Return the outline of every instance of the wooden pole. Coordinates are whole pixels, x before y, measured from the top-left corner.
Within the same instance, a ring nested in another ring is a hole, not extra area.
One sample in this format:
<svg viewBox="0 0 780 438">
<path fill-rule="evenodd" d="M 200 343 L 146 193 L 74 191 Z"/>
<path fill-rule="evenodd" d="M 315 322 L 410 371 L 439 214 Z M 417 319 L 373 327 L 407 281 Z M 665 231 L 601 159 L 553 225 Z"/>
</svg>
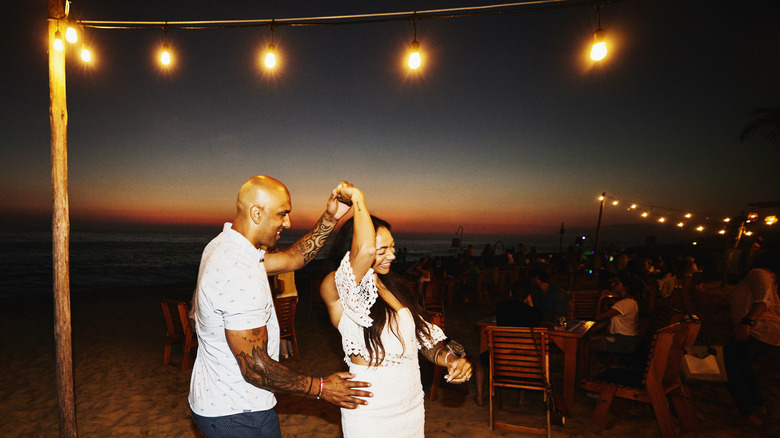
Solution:
<svg viewBox="0 0 780 438">
<path fill-rule="evenodd" d="M 56 359 L 56 380 L 58 395 L 60 437 L 77 437 L 73 377 L 71 312 L 69 272 L 69 217 L 67 159 L 67 118 L 65 53 L 56 51 L 53 46 L 54 37 L 58 30 L 64 35 L 64 29 L 59 29 L 59 20 L 65 18 L 64 0 L 48 0 L 48 36 L 50 103 L 51 149 L 51 160 L 53 203 L 52 223 L 54 328 Z"/>
<path fill-rule="evenodd" d="M 598 252 L 598 248 L 600 236 L 602 220 L 603 212 L 604 207 L 606 198 L 606 194 L 604 191 L 601 196 L 601 200 L 598 220 L 596 234 L 593 249 L 594 254 L 595 258 L 595 263 L 594 268 L 598 270 L 601 266 L 601 260 L 600 255 Z"/>
</svg>

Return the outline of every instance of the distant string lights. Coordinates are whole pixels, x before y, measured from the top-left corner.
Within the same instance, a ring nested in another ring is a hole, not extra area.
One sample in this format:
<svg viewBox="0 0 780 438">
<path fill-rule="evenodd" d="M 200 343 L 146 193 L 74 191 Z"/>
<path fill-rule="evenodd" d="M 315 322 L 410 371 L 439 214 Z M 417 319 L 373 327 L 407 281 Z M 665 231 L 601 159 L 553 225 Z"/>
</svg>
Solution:
<svg viewBox="0 0 780 438">
<path fill-rule="evenodd" d="M 245 20 L 189 21 L 119 21 L 73 20 L 69 19 L 70 1 L 65 1 L 65 18 L 49 18 L 67 25 L 65 39 L 69 44 L 77 44 L 78 34 L 82 34 L 81 60 L 88 63 L 94 58 L 88 49 L 83 35 L 86 28 L 103 29 L 163 29 L 165 42 L 160 50 L 159 61 L 163 66 L 171 66 L 173 54 L 167 40 L 167 30 L 172 29 L 213 29 L 228 28 L 269 27 L 271 34 L 271 43 L 267 45 L 261 58 L 261 64 L 268 69 L 275 68 L 278 61 L 273 40 L 273 31 L 276 26 L 326 26 L 396 21 L 411 21 L 414 29 L 414 36 L 409 48 L 408 67 L 413 70 L 418 70 L 423 64 L 423 58 L 417 36 L 417 21 L 427 19 L 457 18 L 486 15 L 498 15 L 593 5 L 596 12 L 597 24 L 590 58 L 595 62 L 603 60 L 607 53 L 604 31 L 601 27 L 600 10 L 607 3 L 618 3 L 631 0 L 594 1 L 590 0 L 537 0 L 470 7 L 399 12 L 313 17 Z M 53 48 L 62 52 L 65 48 L 59 29 L 54 36 Z"/>
<path fill-rule="evenodd" d="M 738 235 L 752 236 L 754 232 L 745 228 L 747 224 L 763 224 L 769 226 L 776 224 L 779 220 L 775 214 L 768 214 L 761 218 L 757 212 L 750 212 L 746 216 L 737 218 L 740 223 L 733 224 L 731 216 L 701 213 L 685 210 L 648 205 L 642 205 L 629 201 L 609 196 L 605 193 L 598 197 L 599 201 L 617 208 L 623 208 L 627 211 L 636 213 L 643 218 L 648 218 L 662 224 L 670 223 L 679 228 L 690 229 L 700 232 L 708 232 L 723 235 L 728 233 L 729 226 L 737 231 Z"/>
</svg>

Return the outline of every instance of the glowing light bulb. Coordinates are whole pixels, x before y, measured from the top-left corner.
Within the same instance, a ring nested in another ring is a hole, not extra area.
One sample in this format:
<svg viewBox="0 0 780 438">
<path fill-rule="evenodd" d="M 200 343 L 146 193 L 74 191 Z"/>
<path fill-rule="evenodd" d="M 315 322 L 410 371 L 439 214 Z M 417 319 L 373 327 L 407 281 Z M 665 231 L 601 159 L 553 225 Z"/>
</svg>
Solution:
<svg viewBox="0 0 780 438">
<path fill-rule="evenodd" d="M 746 236 L 750 236 L 754 233 L 751 231 L 746 231 L 745 234 Z"/>
<path fill-rule="evenodd" d="M 58 29 L 55 33 L 54 41 L 53 42 L 53 46 L 56 51 L 60 52 L 64 50 L 64 45 L 61 33 Z"/>
<path fill-rule="evenodd" d="M 658 222 L 662 222 L 661 223 L 665 222 L 666 218 L 662 217 L 661 216 L 658 220 Z"/>
<path fill-rule="evenodd" d="M 603 201 L 605 199 L 604 196 L 599 196 L 599 201 Z"/>
<path fill-rule="evenodd" d="M 269 44 L 267 54 L 266 54 L 264 63 L 266 67 L 270 69 L 274 68 L 276 64 L 275 53 L 274 54 L 275 47 L 273 44 Z"/>
<path fill-rule="evenodd" d="M 778 220 L 777 216 L 771 215 L 772 216 L 767 216 L 764 221 L 767 225 L 771 225 L 775 224 Z"/>
<path fill-rule="evenodd" d="M 637 204 L 633 204 L 629 207 L 632 209 L 636 209 L 637 208 Z"/>
<path fill-rule="evenodd" d="M 643 217 L 647 217 L 648 215 L 648 213 L 646 212 L 644 212 L 640 215 Z"/>
<path fill-rule="evenodd" d="M 729 221 L 730 223 L 730 218 L 725 218 L 723 221 L 728 223 Z"/>
<path fill-rule="evenodd" d="M 85 62 L 90 62 L 91 60 L 91 55 L 89 51 L 85 46 L 82 47 L 81 55 L 81 59 Z"/>
<path fill-rule="evenodd" d="M 676 225 L 679 227 L 683 227 L 684 225 L 684 223 L 682 222 L 680 222 Z"/>
<path fill-rule="evenodd" d="M 607 53 L 607 49 L 606 44 L 603 38 L 604 29 L 598 28 L 594 33 L 594 44 L 593 44 L 590 56 L 593 61 L 601 61 L 606 57 Z"/>
<path fill-rule="evenodd" d="M 619 203 L 620 202 L 616 200 L 612 202 L 612 205 L 618 205 Z"/>
<path fill-rule="evenodd" d="M 78 34 L 75 28 L 70 26 L 66 29 L 65 37 L 66 41 L 72 44 L 76 43 L 78 40 Z"/>
<path fill-rule="evenodd" d="M 690 213 L 686 213 L 684 217 L 687 218 L 691 218 L 692 216 L 692 214 Z"/>
<path fill-rule="evenodd" d="M 695 229 L 698 231 L 703 231 L 704 229 L 704 227 L 702 226 L 700 226 Z"/>
<path fill-rule="evenodd" d="M 726 233 L 726 230 L 723 230 L 723 229 L 718 232 L 718 233 L 722 235 Z"/>
<path fill-rule="evenodd" d="M 169 47 L 166 43 L 163 47 L 163 50 L 160 57 L 160 62 L 164 65 L 168 66 L 171 62 L 171 56 L 169 51 Z"/>
<path fill-rule="evenodd" d="M 411 43 L 411 52 L 409 58 L 408 64 L 409 68 L 414 69 L 418 69 L 421 65 L 421 58 L 419 50 L 419 44 L 416 40 Z"/>
</svg>

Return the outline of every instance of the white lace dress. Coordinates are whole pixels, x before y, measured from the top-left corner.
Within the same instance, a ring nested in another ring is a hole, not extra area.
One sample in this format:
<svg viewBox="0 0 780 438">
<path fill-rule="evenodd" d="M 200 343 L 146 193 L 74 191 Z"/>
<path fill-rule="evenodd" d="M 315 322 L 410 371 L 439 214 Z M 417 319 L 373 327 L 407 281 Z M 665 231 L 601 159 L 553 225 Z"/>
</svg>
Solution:
<svg viewBox="0 0 780 438">
<path fill-rule="evenodd" d="M 373 324 L 368 312 L 378 297 L 373 270 L 369 270 L 358 285 L 355 280 L 347 253 L 336 273 L 335 278 L 340 299 L 344 312 L 338 326 L 342 339 L 346 362 L 357 381 L 367 381 L 373 385 L 368 389 L 375 395 L 365 405 L 353 410 L 341 409 L 343 434 L 345 438 L 356 437 L 390 437 L 395 438 L 424 436 L 424 408 L 418 356 L 418 348 L 429 348 L 446 338 L 440 327 L 430 324 L 431 339 L 421 346 L 416 340 L 414 323 L 411 312 L 406 308 L 399 309 L 394 319 L 390 319 L 380 335 L 385 351 L 385 357 L 379 366 L 365 366 L 351 363 L 350 355 L 358 355 L 369 361 L 369 355 L 364 341 L 363 328 Z"/>
</svg>

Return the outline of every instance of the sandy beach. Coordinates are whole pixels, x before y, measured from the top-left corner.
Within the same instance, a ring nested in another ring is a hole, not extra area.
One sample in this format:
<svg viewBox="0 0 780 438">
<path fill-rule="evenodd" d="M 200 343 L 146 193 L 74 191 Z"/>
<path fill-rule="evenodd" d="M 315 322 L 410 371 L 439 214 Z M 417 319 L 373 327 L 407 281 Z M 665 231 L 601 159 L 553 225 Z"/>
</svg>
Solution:
<svg viewBox="0 0 780 438">
<path fill-rule="evenodd" d="M 161 298 L 189 299 L 192 284 L 109 290 L 72 294 L 74 379 L 78 429 L 80 436 L 97 437 L 200 437 L 190 417 L 187 401 L 190 371 L 181 372 L 177 366 L 162 366 L 165 330 L 159 303 Z M 50 297 L 38 296 L 0 299 L 0 388 L 0 430 L 4 437 L 58 437 L 57 398 L 55 376 L 52 302 Z M 780 352 L 776 350 L 763 357 L 758 364 L 769 414 L 762 429 L 751 429 L 743 424 L 723 383 L 693 383 L 689 385 L 698 419 L 698 436 L 716 437 L 755 437 L 780 436 L 780 402 L 776 389 L 780 387 L 780 372 L 777 368 Z M 432 437 L 520 436 L 510 431 L 489 431 L 488 406 L 478 407 L 474 400 L 474 386 L 452 386 L 444 383 L 436 401 L 426 400 L 426 435 Z M 284 363 L 301 372 L 322 376 L 344 368 L 337 332 L 329 325 L 324 310 L 316 309 L 310 323 L 308 295 L 302 287 L 296 324 L 302 361 Z M 651 407 L 634 403 L 613 429 L 603 430 L 590 424 L 595 401 L 578 389 L 576 402 L 564 427 L 553 426 L 553 437 L 585 437 L 608 436 L 640 438 L 660 436 Z M 322 401 L 279 393 L 277 407 L 284 437 L 335 437 L 340 435 L 340 415 L 338 409 Z M 723 345 L 731 328 L 728 319 L 728 293 L 731 287 L 707 282 L 693 298 L 692 305 L 702 322 L 700 342 Z M 450 337 L 460 340 L 471 354 L 478 352 L 479 336 L 474 322 L 490 313 L 492 305 L 448 307 L 446 331 Z M 535 404 L 521 408 L 512 402 L 512 393 L 503 397 L 508 416 L 531 421 L 540 417 L 541 407 Z M 560 355 L 553 349 L 551 355 L 553 378 L 561 380 Z M 181 360 L 181 348 L 173 348 L 172 363 Z M 430 377 L 430 369 L 423 367 L 424 380 Z M 692 432 L 681 436 L 697 436 Z"/>
</svg>

